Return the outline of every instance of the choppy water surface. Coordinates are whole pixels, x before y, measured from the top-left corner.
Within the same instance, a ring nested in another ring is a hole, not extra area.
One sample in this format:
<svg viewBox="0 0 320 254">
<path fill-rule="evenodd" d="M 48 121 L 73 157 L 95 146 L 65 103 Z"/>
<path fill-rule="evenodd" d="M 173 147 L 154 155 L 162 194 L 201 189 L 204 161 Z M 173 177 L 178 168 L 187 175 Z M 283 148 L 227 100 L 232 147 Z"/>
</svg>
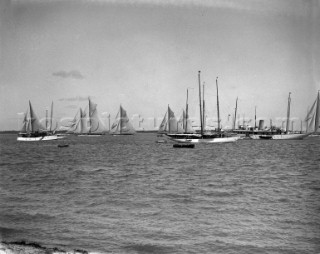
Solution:
<svg viewBox="0 0 320 254">
<path fill-rule="evenodd" d="M 320 253 L 320 138 L 310 138 L 300 141 L 275 141 L 241 140 L 233 144 L 196 145 L 195 149 L 174 149 L 171 143 L 163 144 L 156 143 L 156 134 L 138 134 L 134 136 L 70 137 L 63 141 L 41 142 L 16 142 L 16 135 L 0 135 L 0 202 L 0 232 L 2 241 L 27 241 L 36 242 L 44 246 L 66 249 L 82 249 L 90 252 L 109 253 L 300 253 Z M 66 148 L 58 148 L 57 144 L 65 142 L 71 145 Z"/>
</svg>

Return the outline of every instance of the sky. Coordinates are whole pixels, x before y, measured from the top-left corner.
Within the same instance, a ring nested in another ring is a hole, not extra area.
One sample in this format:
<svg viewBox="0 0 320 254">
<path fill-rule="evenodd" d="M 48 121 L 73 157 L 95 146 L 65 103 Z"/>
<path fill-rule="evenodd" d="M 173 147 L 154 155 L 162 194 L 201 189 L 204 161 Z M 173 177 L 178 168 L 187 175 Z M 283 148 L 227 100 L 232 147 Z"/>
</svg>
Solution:
<svg viewBox="0 0 320 254">
<path fill-rule="evenodd" d="M 291 117 L 295 120 L 297 129 L 315 99 L 320 86 L 320 0 L 314 0 L 162 0 L 18 0 L 1 0 L 0 5 L 0 130 L 17 130 L 21 127 L 22 113 L 27 111 L 29 99 L 38 116 L 43 119 L 53 100 L 54 106 L 54 119 L 59 120 L 73 118 L 79 107 L 86 108 L 88 96 L 97 104 L 97 109 L 105 122 L 109 113 L 112 122 L 121 104 L 127 112 L 136 128 L 140 122 L 140 128 L 150 129 L 155 128 L 153 118 L 158 126 L 169 105 L 179 118 L 186 103 L 186 93 L 189 89 L 189 115 L 196 120 L 199 116 L 198 71 L 201 71 L 201 84 L 205 84 L 206 115 L 214 123 L 217 116 L 216 81 L 218 76 L 220 113 L 224 127 L 230 123 L 238 96 L 238 118 L 254 119 L 255 107 L 258 119 L 272 120 L 279 125 L 286 116 L 288 95 L 291 91 Z"/>
</svg>

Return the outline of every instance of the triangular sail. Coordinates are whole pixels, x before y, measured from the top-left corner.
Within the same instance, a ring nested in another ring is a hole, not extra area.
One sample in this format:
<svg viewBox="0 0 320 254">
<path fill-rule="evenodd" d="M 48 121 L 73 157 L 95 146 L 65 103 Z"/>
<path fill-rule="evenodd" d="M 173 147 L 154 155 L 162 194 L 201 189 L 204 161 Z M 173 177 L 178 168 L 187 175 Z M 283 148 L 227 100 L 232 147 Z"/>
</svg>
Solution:
<svg viewBox="0 0 320 254">
<path fill-rule="evenodd" d="M 46 130 L 50 132 L 55 132 L 57 130 L 58 126 L 58 122 L 57 121 L 54 128 L 53 123 L 53 102 L 52 100 L 51 107 L 51 111 L 49 121 L 50 122 L 49 125 L 48 125 Z"/>
<path fill-rule="evenodd" d="M 307 130 L 309 130 L 312 132 L 319 132 L 320 116 L 320 100 L 319 91 L 316 99 L 308 113 L 305 119 L 305 120 L 307 123 Z"/>
<path fill-rule="evenodd" d="M 30 112 L 31 126 L 31 132 L 37 132 L 35 131 L 39 132 L 43 130 L 45 130 L 45 129 L 41 124 L 38 118 L 33 110 L 30 100 L 29 103 Z"/>
<path fill-rule="evenodd" d="M 113 124 L 110 131 L 111 134 L 134 134 L 135 132 L 135 131 L 129 120 L 129 119 L 125 110 L 120 105 L 120 109 L 116 116 L 115 122 Z"/>
<path fill-rule="evenodd" d="M 168 108 L 166 113 L 159 127 L 158 132 L 161 133 L 178 133 L 176 132 L 182 133 L 184 132 L 183 125 L 183 120 L 181 117 L 179 121 L 177 121 L 177 120 L 174 113 L 168 105 Z"/>
<path fill-rule="evenodd" d="M 320 120 L 319 117 L 320 119 L 320 96 L 318 91 L 317 102 L 317 106 L 315 114 L 315 130 L 313 131 L 318 132 L 319 132 L 319 128 L 320 128 L 319 124 Z"/>
<path fill-rule="evenodd" d="M 88 134 L 90 130 L 89 122 L 88 119 L 87 114 L 84 110 L 83 112 L 80 108 L 80 115 L 81 129 L 81 133 L 84 134 Z"/>
<path fill-rule="evenodd" d="M 315 120 L 314 122 L 315 118 L 315 114 L 313 114 L 311 118 L 311 121 L 307 123 L 309 124 L 306 126 L 308 126 L 308 130 L 311 130 L 312 133 L 314 131 L 312 131 L 314 128 L 314 124 Z"/>
<path fill-rule="evenodd" d="M 174 113 L 168 105 L 168 132 L 169 133 L 176 133 L 178 129 L 178 125 L 177 120 L 174 114 Z"/>
<path fill-rule="evenodd" d="M 161 133 L 166 132 L 167 130 L 167 121 L 168 123 L 167 119 L 168 121 L 167 114 L 168 112 L 166 111 L 165 115 L 159 127 L 158 132 Z"/>
<path fill-rule="evenodd" d="M 126 112 L 122 107 L 121 105 L 120 107 L 121 119 L 120 117 L 121 125 L 120 123 L 121 131 L 120 129 L 121 134 L 131 134 L 135 133 L 135 131 L 133 127 L 129 121 L 129 119 Z"/>
<path fill-rule="evenodd" d="M 120 111 L 119 111 L 116 116 L 115 121 L 112 125 L 111 128 L 110 133 L 116 133 L 120 132 L 120 127 L 119 129 L 120 125 Z"/>
<path fill-rule="evenodd" d="M 89 97 L 89 132 L 92 133 L 99 133 L 106 132 L 106 129 L 104 125 L 99 117 L 97 109 L 97 104 L 93 103 Z"/>
<path fill-rule="evenodd" d="M 184 133 L 185 119 L 185 111 L 183 110 L 182 114 L 177 123 L 177 132 L 180 133 Z"/>
<path fill-rule="evenodd" d="M 86 134 L 89 132 L 88 121 L 85 111 L 84 111 L 80 108 L 73 120 L 72 120 L 68 130 L 67 129 L 67 133 L 82 134 Z"/>
<path fill-rule="evenodd" d="M 23 114 L 25 115 L 24 116 L 21 131 L 20 129 L 20 133 L 28 133 L 30 131 L 29 128 L 29 121 L 27 117 L 27 112 Z"/>
</svg>

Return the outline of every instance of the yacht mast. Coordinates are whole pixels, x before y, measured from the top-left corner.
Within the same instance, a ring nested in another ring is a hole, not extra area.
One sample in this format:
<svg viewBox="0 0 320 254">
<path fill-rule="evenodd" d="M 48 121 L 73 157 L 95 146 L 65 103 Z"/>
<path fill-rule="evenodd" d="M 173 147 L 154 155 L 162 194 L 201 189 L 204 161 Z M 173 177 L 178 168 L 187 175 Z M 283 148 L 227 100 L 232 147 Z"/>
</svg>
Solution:
<svg viewBox="0 0 320 254">
<path fill-rule="evenodd" d="M 202 121 L 203 125 L 203 130 L 205 131 L 206 126 L 205 117 L 205 101 L 204 97 L 205 93 L 205 84 L 203 81 L 203 99 L 202 97 L 203 101 L 202 99 L 203 114 L 203 119 Z"/>
<path fill-rule="evenodd" d="M 216 81 L 217 96 L 217 109 L 218 123 L 218 132 L 220 132 L 220 116 L 219 105 L 219 101 L 218 86 L 218 78 L 217 76 Z"/>
<path fill-rule="evenodd" d="M 185 133 L 187 133 L 188 118 L 188 90 L 187 88 L 187 92 L 186 107 L 186 115 L 185 118 L 186 116 L 185 123 Z"/>
<path fill-rule="evenodd" d="M 200 114 L 200 119 L 201 131 L 201 135 L 203 135 L 203 124 L 202 120 L 203 122 L 202 112 L 202 108 L 201 103 L 202 105 L 201 100 L 201 89 L 200 74 L 202 72 L 198 71 L 198 75 L 199 87 L 199 98 Z"/>
<path fill-rule="evenodd" d="M 52 129 L 52 125 L 53 111 L 53 100 L 51 106 L 51 110 L 50 123 L 50 130 L 49 128 L 50 132 Z"/>
<path fill-rule="evenodd" d="M 287 113 L 287 118 L 286 127 L 286 131 L 287 135 L 289 133 L 289 129 L 290 115 L 290 111 L 291 97 L 290 98 L 291 92 L 289 92 L 288 102 Z"/>
<path fill-rule="evenodd" d="M 237 96 L 236 103 L 235 111 L 234 120 L 233 129 L 236 129 L 236 124 L 237 110 L 237 106 L 238 98 Z"/>
</svg>

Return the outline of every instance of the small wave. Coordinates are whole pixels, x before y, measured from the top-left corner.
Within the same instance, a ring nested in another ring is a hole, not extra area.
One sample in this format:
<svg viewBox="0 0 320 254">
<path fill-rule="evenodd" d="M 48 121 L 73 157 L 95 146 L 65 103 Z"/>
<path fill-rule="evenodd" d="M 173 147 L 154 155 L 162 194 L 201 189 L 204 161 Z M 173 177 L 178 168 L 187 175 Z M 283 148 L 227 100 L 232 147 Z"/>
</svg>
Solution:
<svg viewBox="0 0 320 254">
<path fill-rule="evenodd" d="M 130 244 L 124 247 L 125 249 L 135 251 L 139 253 L 160 253 L 158 254 L 165 253 L 172 253 L 172 248 L 168 246 L 162 246 L 154 244 L 148 244 L 138 243 L 136 244 Z"/>
<path fill-rule="evenodd" d="M 0 234 L 2 237 L 6 237 L 8 235 L 12 235 L 16 234 L 15 235 L 21 232 L 25 232 L 22 230 L 16 229 L 5 227 L 0 227 Z"/>
<path fill-rule="evenodd" d="M 31 220 L 35 222 L 36 221 L 49 221 L 55 218 L 56 217 L 46 214 L 45 214 L 34 212 L 34 213 L 30 211 L 28 213 L 18 212 L 13 214 L 13 213 L 2 214 L 2 220 L 7 220 L 22 221 Z"/>
</svg>

